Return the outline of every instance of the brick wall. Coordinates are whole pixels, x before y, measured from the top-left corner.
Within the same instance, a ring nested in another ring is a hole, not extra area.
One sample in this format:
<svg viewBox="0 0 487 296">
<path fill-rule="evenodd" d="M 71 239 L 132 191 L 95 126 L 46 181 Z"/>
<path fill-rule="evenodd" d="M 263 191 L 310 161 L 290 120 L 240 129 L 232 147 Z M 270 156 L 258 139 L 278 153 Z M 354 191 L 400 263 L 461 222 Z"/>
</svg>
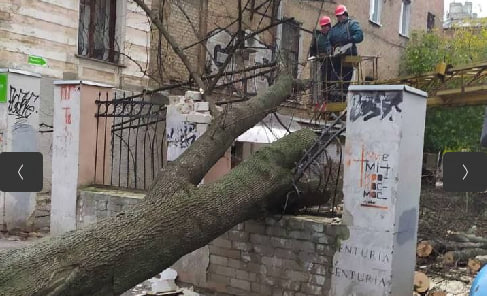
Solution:
<svg viewBox="0 0 487 296">
<path fill-rule="evenodd" d="M 263 219 L 247 221 L 236 226 L 204 247 L 182 257 L 173 267 L 178 272 L 180 284 L 189 284 L 194 286 L 195 290 L 212 295 L 298 296 L 319 295 L 326 295 L 330 288 L 332 260 L 342 234 L 345 227 L 328 218 L 305 216 L 275 216 Z M 78 201 L 78 227 L 83 227 L 105 217 L 112 216 L 121 211 L 126 210 L 142 200 L 144 194 L 133 192 L 90 187 L 80 190 Z"/>
<path fill-rule="evenodd" d="M 257 221 L 248 221 L 237 226 L 209 244 L 209 265 L 207 271 L 207 283 L 206 288 L 219 293 L 234 295 L 268 295 L 291 296 L 324 295 L 330 288 L 329 270 L 335 250 L 337 229 L 341 226 L 332 223 L 331 219 L 314 217 L 296 216 L 285 216 L 268 218 Z"/>
</svg>

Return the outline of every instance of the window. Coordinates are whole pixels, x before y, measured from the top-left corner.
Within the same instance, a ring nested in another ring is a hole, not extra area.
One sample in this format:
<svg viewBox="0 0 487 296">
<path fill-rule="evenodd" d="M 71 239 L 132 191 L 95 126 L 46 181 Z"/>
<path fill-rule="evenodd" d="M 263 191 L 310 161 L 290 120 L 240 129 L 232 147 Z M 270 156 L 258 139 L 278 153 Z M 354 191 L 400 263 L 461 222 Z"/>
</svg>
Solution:
<svg viewBox="0 0 487 296">
<path fill-rule="evenodd" d="M 80 13 L 78 39 L 78 55 L 118 64 L 119 60 L 120 46 L 116 39 L 117 5 L 118 0 L 80 0 Z"/>
<path fill-rule="evenodd" d="M 407 37 L 409 36 L 410 13 L 411 7 L 411 0 L 403 0 L 402 3 L 400 19 L 399 31 L 400 35 Z"/>
<path fill-rule="evenodd" d="M 434 29 L 435 25 L 435 15 L 429 12 L 428 11 L 427 20 L 427 30 L 430 31 L 433 29 Z"/>
<path fill-rule="evenodd" d="M 299 52 L 300 34 L 300 24 L 295 21 L 285 21 L 282 26 L 282 32 L 281 49 L 283 56 L 284 60 L 288 62 L 292 67 L 292 72 L 294 77 L 296 78 L 298 73 Z"/>
<path fill-rule="evenodd" d="M 370 21 L 376 24 L 380 25 L 381 23 L 381 18 L 382 4 L 382 0 L 370 0 Z"/>
</svg>

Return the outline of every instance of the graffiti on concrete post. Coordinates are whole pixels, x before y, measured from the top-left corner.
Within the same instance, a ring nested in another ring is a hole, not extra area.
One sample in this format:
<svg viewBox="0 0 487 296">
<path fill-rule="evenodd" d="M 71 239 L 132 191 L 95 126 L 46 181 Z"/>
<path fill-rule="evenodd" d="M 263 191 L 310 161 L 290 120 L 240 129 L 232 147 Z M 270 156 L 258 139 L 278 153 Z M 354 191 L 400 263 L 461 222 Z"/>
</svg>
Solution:
<svg viewBox="0 0 487 296">
<path fill-rule="evenodd" d="M 39 112 L 35 108 L 34 104 L 39 98 L 39 94 L 35 94 L 33 91 L 24 90 L 21 88 L 17 89 L 17 88 L 11 85 L 10 88 L 10 93 L 8 103 L 8 115 L 12 115 L 16 116 L 16 119 L 27 119 L 34 113 Z"/>
<path fill-rule="evenodd" d="M 351 99 L 350 120 L 353 122 L 359 119 L 363 119 L 364 122 L 374 118 L 378 118 L 382 120 L 386 119 L 390 121 L 394 121 L 393 115 L 403 112 L 399 105 L 403 102 L 403 96 L 402 92 L 373 91 L 375 92 L 362 92 L 353 94 Z"/>
<path fill-rule="evenodd" d="M 183 149 L 187 148 L 196 141 L 197 135 L 196 123 L 183 123 L 178 126 L 170 128 L 170 129 L 167 135 L 168 145 L 174 147 Z"/>
<path fill-rule="evenodd" d="M 63 111 L 64 109 L 65 120 L 64 120 L 67 125 L 71 124 L 71 108 L 69 107 L 62 107 Z"/>
<path fill-rule="evenodd" d="M 390 164 L 389 154 L 385 153 L 379 153 L 367 151 L 362 147 L 361 159 L 353 160 L 360 164 L 360 181 L 359 185 L 361 189 L 363 199 L 361 203 L 361 207 L 371 207 L 386 210 L 388 209 L 387 203 L 391 196 L 391 186 L 390 184 L 391 180 L 392 168 Z"/>
</svg>

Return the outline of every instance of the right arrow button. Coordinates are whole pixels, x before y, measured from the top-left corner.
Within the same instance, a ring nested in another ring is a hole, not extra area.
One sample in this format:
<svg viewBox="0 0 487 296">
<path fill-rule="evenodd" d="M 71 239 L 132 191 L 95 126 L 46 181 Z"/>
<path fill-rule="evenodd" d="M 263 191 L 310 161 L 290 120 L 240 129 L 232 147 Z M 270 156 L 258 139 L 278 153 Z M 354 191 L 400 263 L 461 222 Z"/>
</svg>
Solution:
<svg viewBox="0 0 487 296">
<path fill-rule="evenodd" d="M 484 192 L 487 188 L 487 154 L 482 152 L 448 152 L 450 153 L 445 153 L 443 161 L 443 183 L 445 191 L 454 192 Z"/>
</svg>

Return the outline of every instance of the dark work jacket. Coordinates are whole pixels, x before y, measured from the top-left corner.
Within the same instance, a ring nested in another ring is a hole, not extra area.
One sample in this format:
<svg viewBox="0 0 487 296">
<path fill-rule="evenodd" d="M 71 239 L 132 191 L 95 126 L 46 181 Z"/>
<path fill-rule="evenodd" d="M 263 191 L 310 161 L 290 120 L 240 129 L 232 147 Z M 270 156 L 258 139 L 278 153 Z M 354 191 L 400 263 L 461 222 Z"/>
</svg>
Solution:
<svg viewBox="0 0 487 296">
<path fill-rule="evenodd" d="M 340 47 L 349 43 L 353 43 L 353 47 L 346 52 L 347 55 L 357 55 L 357 48 L 355 44 L 359 43 L 363 41 L 363 32 L 358 21 L 349 18 L 345 20 L 334 25 L 328 34 L 330 44 L 332 48 Z"/>
<path fill-rule="evenodd" d="M 329 34 L 329 31 L 326 35 L 319 30 L 315 30 L 312 40 L 310 48 L 310 56 L 315 56 L 321 54 L 330 54 L 331 52 L 331 45 L 328 38 Z"/>
</svg>

